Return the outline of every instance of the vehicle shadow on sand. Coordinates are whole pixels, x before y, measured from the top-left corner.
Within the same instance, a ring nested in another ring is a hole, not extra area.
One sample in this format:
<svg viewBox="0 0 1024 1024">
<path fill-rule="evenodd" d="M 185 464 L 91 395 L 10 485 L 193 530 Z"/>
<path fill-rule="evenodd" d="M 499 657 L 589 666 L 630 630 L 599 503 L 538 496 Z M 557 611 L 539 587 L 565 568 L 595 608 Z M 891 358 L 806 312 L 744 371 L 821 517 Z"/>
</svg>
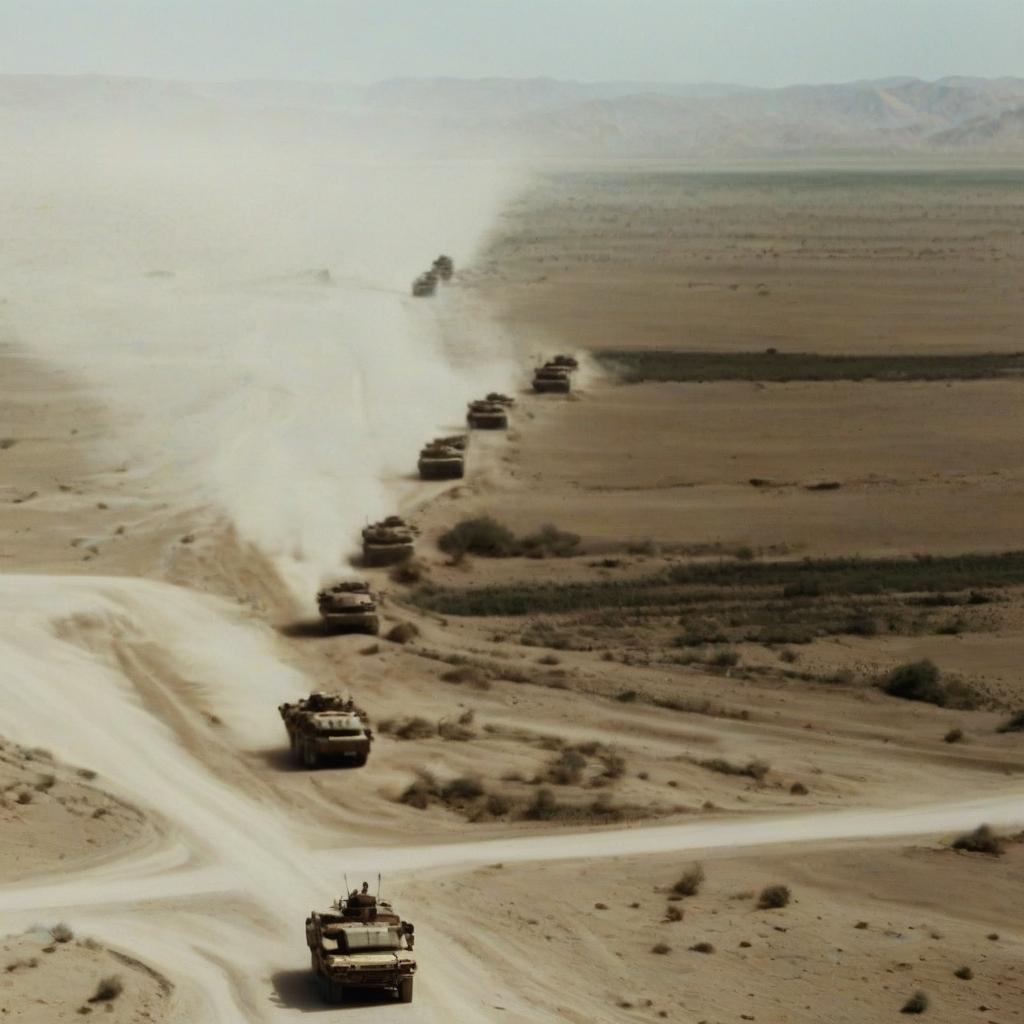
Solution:
<svg viewBox="0 0 1024 1024">
<path fill-rule="evenodd" d="M 347 991 L 343 1003 L 326 1003 L 321 997 L 314 982 L 312 972 L 308 969 L 278 971 L 270 977 L 274 989 L 270 1000 L 276 1007 L 297 1010 L 304 1013 L 337 1012 L 342 1010 L 384 1006 L 398 1003 L 393 997 L 371 989 L 365 990 L 354 989 Z"/>
<path fill-rule="evenodd" d="M 322 619 L 305 619 L 283 624 L 277 627 L 279 633 L 285 637 L 294 638 L 318 638 L 322 639 L 328 636 Z"/>
<path fill-rule="evenodd" d="M 352 758 L 340 757 L 324 760 L 314 768 L 296 763 L 289 748 L 285 745 L 281 747 L 267 748 L 252 751 L 251 754 L 268 768 L 274 771 L 285 773 L 296 773 L 313 774 L 323 770 L 354 770 L 362 766 L 356 764 Z"/>
</svg>

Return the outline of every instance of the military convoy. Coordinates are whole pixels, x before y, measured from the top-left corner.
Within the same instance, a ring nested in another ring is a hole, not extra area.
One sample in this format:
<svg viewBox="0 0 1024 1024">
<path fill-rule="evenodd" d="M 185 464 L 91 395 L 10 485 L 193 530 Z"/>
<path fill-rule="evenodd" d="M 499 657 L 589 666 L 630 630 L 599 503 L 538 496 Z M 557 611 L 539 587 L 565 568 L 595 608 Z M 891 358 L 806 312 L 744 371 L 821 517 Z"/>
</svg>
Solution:
<svg viewBox="0 0 1024 1024">
<path fill-rule="evenodd" d="M 409 559 L 414 551 L 414 537 L 412 528 L 399 516 L 389 516 L 382 520 L 366 527 L 362 530 L 363 564 L 370 567 L 395 565 Z"/>
<path fill-rule="evenodd" d="M 365 765 L 370 751 L 373 735 L 365 712 L 352 701 L 333 694 L 314 693 L 294 703 L 284 703 L 278 707 L 289 738 L 292 755 L 296 763 L 310 769 L 316 768 L 324 761 L 347 758 L 357 766 Z"/>
<path fill-rule="evenodd" d="M 454 264 L 452 258 L 442 254 L 435 259 L 430 269 L 418 275 L 412 283 L 412 295 L 416 297 L 426 297 L 433 296 L 436 292 L 439 281 L 449 282 L 454 274 Z"/>
<path fill-rule="evenodd" d="M 311 913 L 305 923 L 307 945 L 310 950 L 312 970 L 322 997 L 327 1003 L 341 1003 L 349 990 L 370 989 L 391 993 L 402 1003 L 412 1003 L 414 978 L 417 966 L 413 955 L 414 927 L 410 922 L 403 921 L 388 902 L 369 894 L 367 884 L 363 883 L 362 892 L 353 892 L 346 898 L 338 899 L 328 911 Z"/>
<path fill-rule="evenodd" d="M 366 581 L 341 581 L 321 590 L 317 595 L 318 608 L 326 632 L 360 632 L 375 635 L 379 632 L 379 621 L 376 602 Z"/>
<path fill-rule="evenodd" d="M 505 429 L 508 425 L 508 416 L 507 405 L 503 402 L 487 400 L 476 400 L 468 404 L 467 421 L 470 428 L 477 429 Z"/>
<path fill-rule="evenodd" d="M 452 437 L 439 438 L 429 443 L 421 450 L 417 464 L 420 478 L 426 480 L 460 479 L 464 476 L 466 439 L 465 435 L 457 435 Z"/>
</svg>

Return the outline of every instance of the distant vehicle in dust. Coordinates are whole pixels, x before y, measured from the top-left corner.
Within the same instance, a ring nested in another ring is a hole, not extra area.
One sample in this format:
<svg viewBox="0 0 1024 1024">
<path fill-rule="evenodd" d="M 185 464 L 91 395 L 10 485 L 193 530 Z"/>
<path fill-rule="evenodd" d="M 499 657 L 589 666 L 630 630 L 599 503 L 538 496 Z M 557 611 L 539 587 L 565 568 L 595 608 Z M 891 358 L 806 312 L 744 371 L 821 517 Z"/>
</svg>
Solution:
<svg viewBox="0 0 1024 1024">
<path fill-rule="evenodd" d="M 502 393 L 492 392 L 486 395 L 486 401 L 499 404 L 509 408 L 515 405 L 516 399 Z"/>
<path fill-rule="evenodd" d="M 317 595 L 318 608 L 326 632 L 358 632 L 376 635 L 379 631 L 379 621 L 376 602 L 367 583 L 362 581 L 341 581 L 321 590 Z"/>
<path fill-rule="evenodd" d="M 400 1003 L 411 1003 L 417 963 L 412 953 L 414 938 L 414 924 L 402 920 L 389 903 L 368 892 L 368 884 L 364 882 L 361 891 L 353 891 L 348 897 L 337 900 L 328 911 L 310 913 L 305 924 L 307 944 L 310 950 L 312 969 L 322 998 L 329 1003 L 340 1003 L 351 990 L 375 990 L 393 995 Z"/>
<path fill-rule="evenodd" d="M 409 525 L 400 516 L 389 516 L 382 520 L 366 527 L 362 530 L 363 564 L 369 567 L 395 565 L 408 559 L 414 554 L 414 535 Z"/>
<path fill-rule="evenodd" d="M 508 425 L 508 415 L 507 406 L 503 403 L 485 400 L 476 400 L 468 404 L 467 419 L 468 425 L 474 429 L 505 429 Z"/>
<path fill-rule="evenodd" d="M 460 479 L 464 476 L 466 440 L 464 436 L 459 435 L 454 437 L 438 438 L 423 447 L 419 455 L 418 468 L 420 478 L 424 480 Z"/>
<path fill-rule="evenodd" d="M 292 756 L 296 763 L 311 769 L 327 761 L 348 759 L 358 766 L 366 765 L 374 736 L 365 712 L 351 700 L 338 695 L 316 692 L 294 703 L 284 703 L 278 708 L 288 734 Z"/>
<path fill-rule="evenodd" d="M 548 392 L 567 393 L 571 390 L 570 371 L 566 366 L 557 366 L 553 362 L 549 362 L 535 370 L 532 385 L 535 392 L 542 393 Z"/>
<path fill-rule="evenodd" d="M 559 367 L 564 367 L 571 372 L 577 370 L 579 366 L 578 360 L 572 356 L 561 354 L 557 354 L 549 361 L 548 365 Z"/>
<path fill-rule="evenodd" d="M 439 278 L 437 272 L 433 270 L 429 270 L 417 276 L 413 282 L 412 287 L 412 295 L 415 297 L 426 297 L 433 296 L 436 292 Z"/>
<path fill-rule="evenodd" d="M 451 280 L 454 272 L 454 264 L 452 258 L 443 254 L 437 257 L 433 262 L 431 269 L 436 273 L 441 280 L 447 282 Z"/>
</svg>

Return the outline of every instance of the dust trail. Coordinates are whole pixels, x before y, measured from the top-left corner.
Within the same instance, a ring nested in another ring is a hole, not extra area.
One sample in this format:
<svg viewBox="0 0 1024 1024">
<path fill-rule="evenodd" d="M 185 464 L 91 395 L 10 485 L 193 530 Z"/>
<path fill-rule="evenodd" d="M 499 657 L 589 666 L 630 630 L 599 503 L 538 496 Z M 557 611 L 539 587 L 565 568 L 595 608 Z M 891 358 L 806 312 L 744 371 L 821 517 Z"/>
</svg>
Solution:
<svg viewBox="0 0 1024 1024">
<path fill-rule="evenodd" d="M 519 177 L 500 164 L 384 160 L 366 155 L 366 140 L 340 139 L 330 124 L 297 111 L 288 126 L 250 114 L 240 125 L 171 109 L 140 110 L 110 126 L 103 120 L 45 120 L 46 130 L 34 130 L 31 109 L 4 123 L 14 142 L 0 163 L 2 317 L 18 344 L 86 377 L 122 426 L 106 455 L 112 466 L 128 462 L 147 495 L 186 510 L 212 504 L 227 513 L 243 537 L 270 555 L 301 595 L 344 566 L 363 522 L 395 510 L 423 442 L 440 430 L 459 426 L 466 401 L 488 387 L 509 389 L 517 372 L 505 337 L 464 312 L 456 286 L 444 288 L 435 300 L 412 300 L 409 281 L 442 250 L 467 263 Z"/>
</svg>

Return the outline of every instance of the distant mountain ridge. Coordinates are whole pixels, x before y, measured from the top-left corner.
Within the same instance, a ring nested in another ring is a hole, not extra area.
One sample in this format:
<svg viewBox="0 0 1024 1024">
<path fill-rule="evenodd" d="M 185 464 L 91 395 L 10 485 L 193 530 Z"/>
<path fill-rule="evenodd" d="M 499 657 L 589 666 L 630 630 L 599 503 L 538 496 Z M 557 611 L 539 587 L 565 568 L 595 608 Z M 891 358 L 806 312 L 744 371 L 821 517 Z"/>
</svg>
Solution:
<svg viewBox="0 0 1024 1024">
<path fill-rule="evenodd" d="M 950 77 L 930 82 L 908 77 L 830 84 L 756 88 L 722 83 L 576 82 L 553 79 L 396 79 L 365 86 L 342 83 L 272 82 L 187 83 L 104 77 L 0 76 L 0 116 L 26 113 L 44 117 L 69 113 L 98 119 L 166 115 L 197 118 L 230 116 L 231 111 L 299 114 L 304 125 L 326 131 L 343 129 L 395 139 L 414 149 L 426 135 L 460 154 L 572 157 L 751 157 L 822 153 L 847 154 L 952 153 L 1024 155 L 1024 78 Z"/>
</svg>

